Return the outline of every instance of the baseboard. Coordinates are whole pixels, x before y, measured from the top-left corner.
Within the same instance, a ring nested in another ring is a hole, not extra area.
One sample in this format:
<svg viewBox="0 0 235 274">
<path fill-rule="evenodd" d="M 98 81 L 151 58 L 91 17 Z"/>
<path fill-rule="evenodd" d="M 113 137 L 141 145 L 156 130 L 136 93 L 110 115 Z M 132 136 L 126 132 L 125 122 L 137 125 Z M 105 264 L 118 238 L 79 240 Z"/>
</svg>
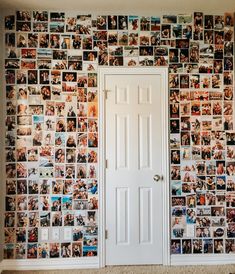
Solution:
<svg viewBox="0 0 235 274">
<path fill-rule="evenodd" d="M 200 254 L 202 255 L 196 254 L 188 255 L 171 255 L 171 260 L 170 264 L 173 266 L 182 265 L 214 265 L 231 264 L 235 264 L 235 254 Z"/>
<path fill-rule="evenodd" d="M 3 260 L 0 264 L 0 273 L 4 270 L 46 270 L 67 269 L 77 269 L 98 268 L 99 266 L 99 262 L 98 257 L 92 257 L 88 258 L 79 258 L 57 259 L 36 259 L 14 260 Z"/>
</svg>

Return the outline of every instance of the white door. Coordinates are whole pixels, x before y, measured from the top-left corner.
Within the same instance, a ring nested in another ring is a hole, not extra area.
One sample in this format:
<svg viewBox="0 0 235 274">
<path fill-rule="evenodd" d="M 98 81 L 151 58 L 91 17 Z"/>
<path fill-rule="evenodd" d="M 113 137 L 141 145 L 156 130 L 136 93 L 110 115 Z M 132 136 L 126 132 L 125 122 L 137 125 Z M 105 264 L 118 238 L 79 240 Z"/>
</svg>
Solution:
<svg viewBox="0 0 235 274">
<path fill-rule="evenodd" d="M 121 69 L 118 74 L 112 74 L 112 69 L 104 78 L 104 87 L 107 93 L 105 106 L 106 128 L 106 157 L 107 161 L 106 174 L 106 228 L 107 232 L 106 249 L 106 265 L 154 264 L 162 264 L 162 253 L 163 231 L 162 227 L 163 211 L 163 181 L 161 177 L 163 173 L 162 152 L 163 154 L 162 119 L 162 93 L 167 91 L 162 90 L 161 82 L 161 76 L 156 70 L 155 74 L 148 73 L 146 69 L 134 69 Z"/>
</svg>

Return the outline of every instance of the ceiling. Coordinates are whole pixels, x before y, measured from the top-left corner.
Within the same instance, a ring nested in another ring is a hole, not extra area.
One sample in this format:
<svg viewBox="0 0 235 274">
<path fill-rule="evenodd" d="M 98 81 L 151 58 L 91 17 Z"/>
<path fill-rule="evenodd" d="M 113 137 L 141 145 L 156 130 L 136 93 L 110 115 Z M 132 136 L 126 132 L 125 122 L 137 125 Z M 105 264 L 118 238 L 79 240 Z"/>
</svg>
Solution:
<svg viewBox="0 0 235 274">
<path fill-rule="evenodd" d="M 161 13 L 169 14 L 170 13 L 183 13 L 193 11 L 203 11 L 211 14 L 216 13 L 222 13 L 226 11 L 231 12 L 235 12 L 235 0 L 164 0 L 0 0 L 0 9 L 10 9 L 19 10 L 23 9 L 36 10 L 54 10 L 52 11 L 61 10 L 76 11 L 77 13 L 81 12 L 106 14 L 108 13 L 139 14 L 137 15 L 146 14 L 157 15 Z"/>
</svg>

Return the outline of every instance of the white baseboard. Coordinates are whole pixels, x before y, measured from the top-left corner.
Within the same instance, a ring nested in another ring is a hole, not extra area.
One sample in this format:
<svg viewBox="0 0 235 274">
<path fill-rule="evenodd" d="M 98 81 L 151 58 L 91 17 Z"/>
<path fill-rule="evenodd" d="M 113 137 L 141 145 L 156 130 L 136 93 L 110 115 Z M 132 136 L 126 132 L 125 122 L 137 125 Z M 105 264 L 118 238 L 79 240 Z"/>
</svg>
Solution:
<svg viewBox="0 0 235 274">
<path fill-rule="evenodd" d="M 99 266 L 99 261 L 98 257 L 91 257 L 89 258 L 78 258 L 56 259 L 36 259 L 14 260 L 3 260 L 0 264 L 0 273 L 4 270 L 46 270 L 67 269 L 77 269 L 94 268 L 98 268 Z"/>
<path fill-rule="evenodd" d="M 99 261 L 98 257 L 93 257 L 91 258 L 79 258 L 57 259 L 38 259 L 16 260 L 3 260 L 0 264 L 0 274 L 4 270 L 46 270 L 69 269 L 80 269 L 99 268 Z M 185 265 L 216 265 L 231 264 L 235 264 L 235 254 L 200 254 L 202 255 L 196 254 L 191 254 L 187 255 L 171 255 L 170 265 L 174 266 Z"/>
<path fill-rule="evenodd" d="M 171 263 L 169 263 L 173 266 L 182 265 L 214 265 L 231 264 L 235 264 L 235 254 L 191 254 L 187 255 L 171 255 Z"/>
</svg>

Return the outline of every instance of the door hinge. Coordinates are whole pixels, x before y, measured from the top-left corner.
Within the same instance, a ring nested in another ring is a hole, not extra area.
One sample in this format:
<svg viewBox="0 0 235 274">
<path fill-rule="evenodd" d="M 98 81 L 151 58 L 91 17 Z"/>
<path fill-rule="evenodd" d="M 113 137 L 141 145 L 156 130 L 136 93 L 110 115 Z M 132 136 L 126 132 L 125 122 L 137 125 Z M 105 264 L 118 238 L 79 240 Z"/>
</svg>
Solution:
<svg viewBox="0 0 235 274">
<path fill-rule="evenodd" d="M 105 89 L 105 90 L 102 91 L 105 93 L 105 99 L 107 99 L 107 95 L 109 91 L 110 92 L 112 91 L 110 90 Z"/>
<path fill-rule="evenodd" d="M 105 233 L 105 239 L 108 239 L 108 230 L 106 228 Z"/>
<path fill-rule="evenodd" d="M 105 166 L 107 170 L 108 167 L 108 160 L 106 159 L 105 162 Z"/>
</svg>

